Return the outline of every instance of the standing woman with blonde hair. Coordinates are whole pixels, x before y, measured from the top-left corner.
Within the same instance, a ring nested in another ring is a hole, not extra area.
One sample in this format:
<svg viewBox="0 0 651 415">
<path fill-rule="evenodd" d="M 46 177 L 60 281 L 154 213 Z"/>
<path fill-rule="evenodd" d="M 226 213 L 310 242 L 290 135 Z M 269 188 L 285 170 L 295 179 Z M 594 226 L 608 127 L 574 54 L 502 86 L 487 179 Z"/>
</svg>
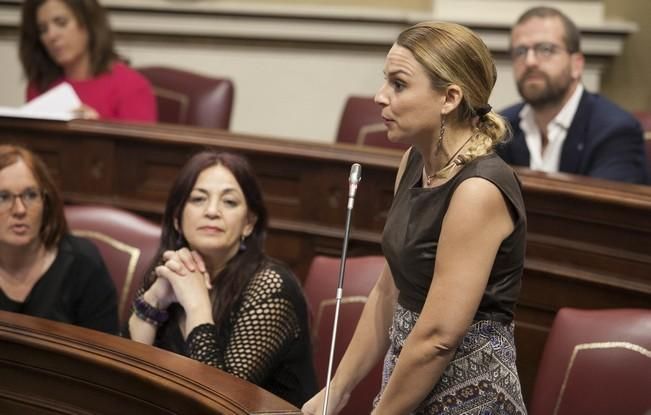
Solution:
<svg viewBox="0 0 651 415">
<path fill-rule="evenodd" d="M 469 29 L 453 23 L 425 22 L 403 30 L 387 56 L 384 69 L 385 81 L 375 98 L 381 107 L 390 140 L 410 145 L 401 162 L 397 175 L 394 200 L 384 229 L 382 247 L 387 263 L 367 301 L 353 338 L 332 380 L 328 409 L 332 415 L 344 407 L 356 385 L 384 355 L 383 387 L 376 399 L 374 414 L 526 414 L 516 367 L 513 315 L 520 289 L 525 249 L 526 219 L 519 181 L 512 169 L 493 152 L 493 147 L 507 136 L 508 131 L 503 119 L 491 110 L 488 100 L 496 79 L 495 65 L 485 44 Z M 322 414 L 324 390 L 303 406 L 304 414 Z"/>
<path fill-rule="evenodd" d="M 27 100 L 30 101 L 53 87 L 65 82 L 70 84 L 83 104 L 79 111 L 82 118 L 132 121 L 155 122 L 157 118 L 156 105 L 153 91 L 148 81 L 136 71 L 130 68 L 118 55 L 114 48 L 113 36 L 106 13 L 97 0 L 25 0 L 23 4 L 19 46 L 21 63 L 28 81 Z"/>
</svg>

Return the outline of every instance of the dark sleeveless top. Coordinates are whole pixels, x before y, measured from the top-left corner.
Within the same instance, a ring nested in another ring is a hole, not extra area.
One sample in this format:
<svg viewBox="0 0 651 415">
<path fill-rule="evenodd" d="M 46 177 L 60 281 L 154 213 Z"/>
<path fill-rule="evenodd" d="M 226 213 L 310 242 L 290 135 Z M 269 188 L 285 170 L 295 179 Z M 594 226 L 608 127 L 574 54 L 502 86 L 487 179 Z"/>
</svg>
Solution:
<svg viewBox="0 0 651 415">
<path fill-rule="evenodd" d="M 500 244 L 486 288 L 474 320 L 489 320 L 508 322 L 513 320 L 513 310 L 520 291 L 525 251 L 526 217 L 520 183 L 513 170 L 494 153 L 477 158 L 465 165 L 459 173 L 444 184 L 434 188 L 422 188 L 423 161 L 420 153 L 412 148 L 410 152 L 405 170 L 397 189 L 383 232 L 382 248 L 389 265 L 399 292 L 398 303 L 409 310 L 420 313 L 431 285 L 439 237 L 443 220 L 454 191 L 464 180 L 474 177 L 480 177 L 490 181 L 500 190 L 506 200 L 514 222 L 514 231 Z"/>
</svg>

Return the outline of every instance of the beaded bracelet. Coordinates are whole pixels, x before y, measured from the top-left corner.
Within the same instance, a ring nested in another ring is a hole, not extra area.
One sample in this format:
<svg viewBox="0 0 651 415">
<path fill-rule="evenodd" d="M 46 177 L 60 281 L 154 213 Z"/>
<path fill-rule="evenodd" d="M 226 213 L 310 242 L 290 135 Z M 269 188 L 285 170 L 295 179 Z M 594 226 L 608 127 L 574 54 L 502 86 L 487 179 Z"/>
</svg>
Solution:
<svg viewBox="0 0 651 415">
<path fill-rule="evenodd" d="M 169 313 L 165 310 L 159 309 L 151 305 L 144 300 L 144 295 L 139 295 L 134 301 L 134 311 L 137 317 L 142 320 L 158 328 L 164 324 L 169 318 Z"/>
</svg>

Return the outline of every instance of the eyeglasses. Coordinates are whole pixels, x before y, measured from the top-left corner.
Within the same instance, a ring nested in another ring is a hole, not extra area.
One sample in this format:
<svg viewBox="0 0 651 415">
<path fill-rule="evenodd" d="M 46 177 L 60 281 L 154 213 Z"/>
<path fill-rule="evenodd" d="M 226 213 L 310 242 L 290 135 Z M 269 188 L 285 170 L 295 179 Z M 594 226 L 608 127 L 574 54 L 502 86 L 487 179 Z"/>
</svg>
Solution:
<svg viewBox="0 0 651 415">
<path fill-rule="evenodd" d="M 13 208 L 15 204 L 16 198 L 20 198 L 23 205 L 28 209 L 32 207 L 40 204 L 43 200 L 43 195 L 42 191 L 35 189 L 28 189 L 20 193 L 14 193 L 6 191 L 0 191 L 0 211 L 7 211 Z"/>
<path fill-rule="evenodd" d="M 548 60 L 554 55 L 561 51 L 565 50 L 562 46 L 551 43 L 541 42 L 542 43 L 537 43 L 531 46 L 520 46 L 516 47 L 511 50 L 511 57 L 513 61 L 522 61 L 526 59 L 530 50 L 533 50 L 535 58 L 539 60 Z"/>
</svg>

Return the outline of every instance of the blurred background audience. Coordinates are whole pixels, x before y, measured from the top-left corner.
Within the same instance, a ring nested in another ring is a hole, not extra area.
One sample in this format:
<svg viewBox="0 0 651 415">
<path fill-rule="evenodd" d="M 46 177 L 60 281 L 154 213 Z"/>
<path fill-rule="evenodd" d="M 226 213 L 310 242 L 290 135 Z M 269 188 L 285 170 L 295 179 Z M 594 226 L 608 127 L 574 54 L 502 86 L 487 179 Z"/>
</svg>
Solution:
<svg viewBox="0 0 651 415">
<path fill-rule="evenodd" d="M 504 110 L 504 114 L 511 124 L 514 137 L 499 149 L 500 154 L 508 163 L 546 172 L 563 172 L 611 180 L 642 184 L 646 184 L 648 179 L 643 134 L 640 124 L 633 116 L 603 96 L 588 92 L 581 83 L 585 62 L 580 43 L 580 33 L 573 21 L 559 10 L 547 7 L 536 7 L 526 11 L 518 20 L 511 33 L 511 55 L 514 75 L 519 93 L 524 101 Z"/>
<path fill-rule="evenodd" d="M 145 78 L 127 65 L 126 61 L 115 52 L 112 31 L 105 11 L 97 0 L 28 0 L 23 3 L 19 43 L 20 58 L 25 75 L 29 82 L 26 95 L 29 101 L 62 82 L 70 83 L 83 104 L 78 113 L 83 118 L 95 119 L 156 122 L 156 104 L 151 86 Z"/>
</svg>

